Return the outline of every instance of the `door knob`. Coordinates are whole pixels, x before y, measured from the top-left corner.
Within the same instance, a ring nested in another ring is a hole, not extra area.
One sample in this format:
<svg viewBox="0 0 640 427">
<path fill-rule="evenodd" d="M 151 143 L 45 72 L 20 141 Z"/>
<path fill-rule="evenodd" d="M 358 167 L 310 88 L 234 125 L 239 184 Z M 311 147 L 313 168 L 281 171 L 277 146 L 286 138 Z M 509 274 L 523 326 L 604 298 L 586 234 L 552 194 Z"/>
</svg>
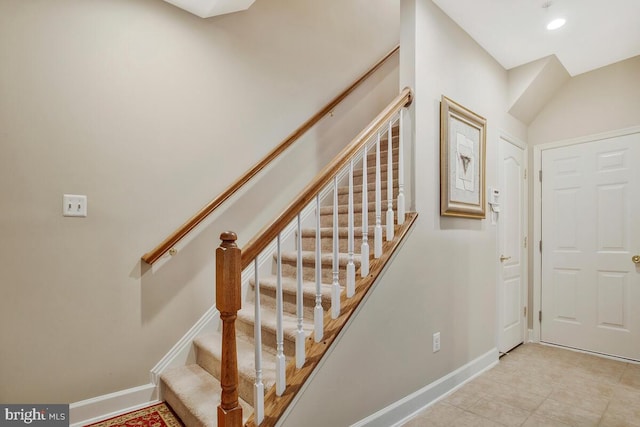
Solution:
<svg viewBox="0 0 640 427">
<path fill-rule="evenodd" d="M 640 255 L 634 255 L 632 258 L 632 262 L 636 264 L 640 264 Z"/>
<path fill-rule="evenodd" d="M 501 255 L 499 259 L 500 259 L 501 262 L 507 261 L 507 260 L 511 259 L 511 256 L 507 256 Z M 638 259 L 639 257 L 638 262 L 640 262 L 640 257 L 639 255 Z"/>
</svg>

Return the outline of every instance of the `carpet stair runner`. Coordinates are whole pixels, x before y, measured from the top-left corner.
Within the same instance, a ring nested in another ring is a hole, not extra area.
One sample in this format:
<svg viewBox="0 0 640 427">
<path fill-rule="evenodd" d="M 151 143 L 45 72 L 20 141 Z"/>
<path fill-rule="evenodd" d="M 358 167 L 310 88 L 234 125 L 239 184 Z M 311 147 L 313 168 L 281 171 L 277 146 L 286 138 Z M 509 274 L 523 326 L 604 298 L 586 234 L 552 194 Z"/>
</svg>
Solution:
<svg viewBox="0 0 640 427">
<path fill-rule="evenodd" d="M 220 398 L 221 333 L 216 333 L 202 336 L 194 340 L 196 355 L 196 364 L 171 369 L 161 375 L 162 396 L 187 427 L 217 426 L 217 408 Z M 253 413 L 253 391 L 255 378 L 254 333 L 254 282 L 252 278 L 250 286 L 249 296 L 238 313 L 236 323 L 240 402 L 245 420 Z M 262 323 L 263 360 L 262 371 L 265 392 L 275 385 L 276 339 L 276 323 L 275 298 L 276 278 L 275 274 L 260 279 L 260 292 Z M 296 252 L 281 252 L 282 265 L 284 350 L 287 362 L 295 359 L 295 336 L 297 327 L 296 308 Z M 311 335 L 314 327 L 313 310 L 315 303 L 315 251 L 316 229 L 302 229 L 304 317 L 303 328 L 306 336 Z M 329 312 L 331 304 L 333 232 L 333 206 L 325 206 L 321 208 L 322 292 L 322 307 Z M 346 280 L 348 221 L 348 186 L 341 186 L 338 190 L 339 257 L 339 281 L 344 291 Z M 362 239 L 362 186 L 363 174 L 361 163 L 359 169 L 354 169 L 354 263 L 358 272 L 360 265 L 360 247 Z M 373 258 L 375 215 L 375 148 L 368 150 L 367 184 L 368 190 L 368 236 L 370 248 L 370 258 Z M 385 224 L 387 205 L 387 139 L 386 132 L 380 143 L 381 175 L 381 223 Z M 393 131 L 393 154 L 394 170 L 397 175 L 398 138 L 396 125 Z M 397 176 L 394 176 L 393 207 L 395 211 L 398 191 Z M 356 275 L 356 287 L 359 279 L 359 271 Z"/>
</svg>

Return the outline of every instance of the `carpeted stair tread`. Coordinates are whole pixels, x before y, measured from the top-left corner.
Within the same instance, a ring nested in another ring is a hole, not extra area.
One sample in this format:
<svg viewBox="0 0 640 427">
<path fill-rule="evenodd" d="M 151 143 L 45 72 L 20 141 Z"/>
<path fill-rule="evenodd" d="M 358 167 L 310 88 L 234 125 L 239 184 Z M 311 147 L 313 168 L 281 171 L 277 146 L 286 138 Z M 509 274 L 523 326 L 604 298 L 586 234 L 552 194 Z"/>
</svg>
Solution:
<svg viewBox="0 0 640 427">
<path fill-rule="evenodd" d="M 301 251 L 302 261 L 303 266 L 308 267 L 315 266 L 316 260 L 315 251 Z M 283 251 L 281 254 L 283 264 L 295 264 L 297 261 L 297 251 Z M 323 267 L 332 266 L 333 260 L 333 253 L 321 253 L 321 263 Z M 349 255 L 346 253 L 339 253 L 338 256 L 339 268 L 344 270 L 349 261 Z M 357 268 L 361 265 L 361 260 L 360 255 L 354 253 L 354 257 L 353 261 Z"/>
<path fill-rule="evenodd" d="M 376 171 L 376 167 L 375 162 L 373 165 L 368 163 L 367 166 L 367 176 L 375 176 Z M 388 166 L 387 162 L 382 162 L 380 166 L 381 175 L 382 174 L 386 175 L 386 173 Z M 364 174 L 361 167 L 354 170 L 354 177 L 360 177 Z M 397 165 L 398 165 L 397 161 L 393 161 L 393 167 L 394 175 L 397 175 Z"/>
<path fill-rule="evenodd" d="M 326 215 L 333 214 L 333 205 L 329 206 L 324 206 L 320 207 L 320 215 Z M 348 204 L 338 204 L 338 214 L 348 214 Z M 376 204 L 375 200 L 367 202 L 368 213 L 375 212 Z M 362 213 L 362 203 L 355 203 L 354 201 L 353 207 L 354 213 Z M 392 204 L 394 211 L 396 211 L 397 201 L 394 197 Z M 381 211 L 384 211 L 388 208 L 387 203 L 383 203 L 381 207 Z"/>
<path fill-rule="evenodd" d="M 381 164 L 387 162 L 388 158 L 387 141 L 386 143 L 386 139 L 382 145 L 381 143 L 380 156 Z M 376 152 L 375 148 L 367 150 L 367 162 L 370 163 L 375 164 Z M 399 153 L 397 144 L 393 144 L 392 151 L 392 159 L 395 161 L 398 157 L 398 153 Z"/>
<path fill-rule="evenodd" d="M 217 406 L 220 399 L 221 389 L 219 381 L 212 376 L 201 367 L 193 364 L 167 370 L 161 377 L 163 397 L 186 426 L 193 427 L 217 427 Z M 243 411 L 243 418 L 245 422 L 254 410 L 245 400 L 238 399 Z"/>
<path fill-rule="evenodd" d="M 239 334 L 236 339 L 237 353 L 238 357 L 239 385 L 239 394 L 248 404 L 253 404 L 253 390 L 255 379 L 255 359 L 254 344 L 253 340 L 243 335 Z M 196 359 L 198 364 L 210 374 L 216 378 L 220 378 L 221 350 L 221 342 L 222 338 L 219 333 L 205 334 L 193 340 L 197 352 Z M 274 384 L 276 376 L 275 371 L 275 354 L 263 348 L 262 357 L 262 365 L 263 383 L 266 390 Z"/>
<path fill-rule="evenodd" d="M 329 227 L 333 227 L 334 221 L 333 214 L 328 213 L 326 214 L 321 214 L 320 219 L 320 225 L 322 228 Z M 353 215 L 353 220 L 354 230 L 362 227 L 363 217 L 362 212 L 355 211 Z M 338 228 L 348 228 L 349 222 L 349 217 L 345 214 L 339 214 L 337 221 Z M 369 211 L 366 215 L 368 226 L 376 225 L 376 211 Z M 384 226 L 387 221 L 387 208 L 385 205 L 380 212 L 380 224 Z M 394 223 L 396 222 L 395 211 L 394 212 Z"/>
</svg>

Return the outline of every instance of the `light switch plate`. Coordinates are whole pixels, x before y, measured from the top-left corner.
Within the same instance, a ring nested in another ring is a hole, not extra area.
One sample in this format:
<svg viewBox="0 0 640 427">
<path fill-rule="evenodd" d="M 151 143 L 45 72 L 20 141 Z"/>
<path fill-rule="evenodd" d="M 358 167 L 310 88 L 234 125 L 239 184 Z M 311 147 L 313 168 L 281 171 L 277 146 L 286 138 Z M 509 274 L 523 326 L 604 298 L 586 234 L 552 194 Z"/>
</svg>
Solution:
<svg viewBox="0 0 640 427">
<path fill-rule="evenodd" d="M 437 332 L 433 334 L 433 351 L 434 353 L 440 351 L 440 332 Z"/>
<path fill-rule="evenodd" d="M 72 217 L 87 217 L 87 195 L 77 195 L 63 194 L 63 216 Z"/>
</svg>

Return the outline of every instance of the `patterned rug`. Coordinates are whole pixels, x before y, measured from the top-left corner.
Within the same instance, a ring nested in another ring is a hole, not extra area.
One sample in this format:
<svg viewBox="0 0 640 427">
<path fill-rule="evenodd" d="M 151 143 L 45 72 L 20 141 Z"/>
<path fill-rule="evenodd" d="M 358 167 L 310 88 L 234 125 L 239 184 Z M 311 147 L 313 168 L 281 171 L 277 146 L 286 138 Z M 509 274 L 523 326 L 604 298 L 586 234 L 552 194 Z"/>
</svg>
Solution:
<svg viewBox="0 0 640 427">
<path fill-rule="evenodd" d="M 91 424 L 85 427 L 184 427 L 178 418 L 166 404 L 163 402 L 152 406 L 114 417 L 97 423 Z"/>
</svg>

